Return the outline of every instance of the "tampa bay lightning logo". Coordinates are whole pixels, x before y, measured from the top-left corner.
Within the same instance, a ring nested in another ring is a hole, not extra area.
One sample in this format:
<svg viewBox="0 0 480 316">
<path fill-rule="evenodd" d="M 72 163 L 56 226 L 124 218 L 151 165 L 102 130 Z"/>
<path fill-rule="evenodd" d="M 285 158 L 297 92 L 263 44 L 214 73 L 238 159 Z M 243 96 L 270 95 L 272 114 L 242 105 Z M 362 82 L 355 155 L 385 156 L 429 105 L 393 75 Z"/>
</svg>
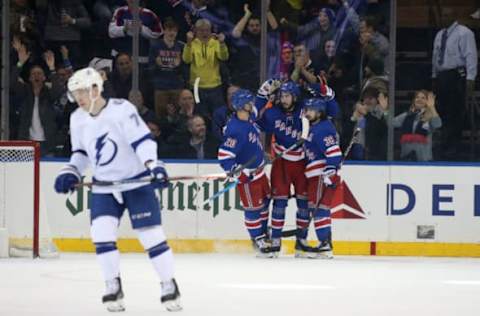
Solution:
<svg viewBox="0 0 480 316">
<path fill-rule="evenodd" d="M 118 151 L 118 147 L 116 143 L 112 139 L 107 137 L 108 136 L 108 132 L 98 137 L 95 145 L 96 151 L 96 166 L 103 166 L 107 165 L 112 162 L 116 155 Z"/>
</svg>

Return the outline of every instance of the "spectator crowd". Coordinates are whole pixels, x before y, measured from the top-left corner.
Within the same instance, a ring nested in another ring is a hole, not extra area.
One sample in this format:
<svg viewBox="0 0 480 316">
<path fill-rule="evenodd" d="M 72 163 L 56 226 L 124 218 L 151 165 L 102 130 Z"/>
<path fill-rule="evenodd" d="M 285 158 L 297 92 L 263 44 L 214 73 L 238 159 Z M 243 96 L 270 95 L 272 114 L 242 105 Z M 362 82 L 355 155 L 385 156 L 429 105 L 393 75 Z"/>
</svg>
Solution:
<svg viewBox="0 0 480 316">
<path fill-rule="evenodd" d="M 166 158 L 215 159 L 222 136 L 222 129 L 231 114 L 230 97 L 240 87 L 255 92 L 259 85 L 260 53 L 260 1 L 184 0 L 140 1 L 138 25 L 133 19 L 133 1 L 109 0 L 12 0 L 10 11 L 11 46 L 10 109 L 11 139 L 28 139 L 40 141 L 43 156 L 68 156 L 70 152 L 69 135 L 69 116 L 77 107 L 67 99 L 66 83 L 75 70 L 88 65 L 98 70 L 104 79 L 104 96 L 129 99 L 137 108 L 159 145 L 159 157 Z M 351 159 L 366 160 L 386 160 L 388 127 L 389 0 L 275 0 L 268 4 L 267 23 L 268 76 L 293 81 L 307 94 L 309 84 L 318 83 L 320 77 L 324 77 L 335 92 L 341 113 L 335 119 L 344 146 L 349 143 L 353 130 L 361 126 L 361 132 L 351 151 Z M 397 131 L 399 159 L 433 161 L 432 146 L 436 131 L 446 129 L 442 146 L 447 147 L 458 134 L 459 122 L 452 118 L 451 95 L 422 90 L 420 86 L 412 100 L 411 107 L 391 120 Z M 448 88 L 465 99 L 459 90 L 474 91 L 471 82 L 476 76 L 476 46 L 470 30 L 454 21 L 448 21 L 435 40 L 432 64 L 436 87 Z M 139 29 L 139 91 L 132 90 L 132 33 Z M 193 87 L 197 81 L 199 101 L 194 97 Z M 458 81 L 457 91 L 445 81 Z"/>
</svg>

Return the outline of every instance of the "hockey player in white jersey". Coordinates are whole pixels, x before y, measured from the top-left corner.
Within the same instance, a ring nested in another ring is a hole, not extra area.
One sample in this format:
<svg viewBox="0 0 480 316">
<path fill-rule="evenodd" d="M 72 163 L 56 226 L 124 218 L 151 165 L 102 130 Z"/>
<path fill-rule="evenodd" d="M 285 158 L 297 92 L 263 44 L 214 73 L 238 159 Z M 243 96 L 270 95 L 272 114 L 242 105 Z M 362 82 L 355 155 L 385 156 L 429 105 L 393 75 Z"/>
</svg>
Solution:
<svg viewBox="0 0 480 316">
<path fill-rule="evenodd" d="M 86 168 L 92 167 L 94 181 L 114 181 L 139 178 L 151 175 L 154 180 L 150 183 L 133 183 L 111 186 L 92 186 L 91 206 L 91 237 L 96 249 L 97 256 L 106 285 L 106 292 L 102 299 L 109 311 L 124 311 L 123 294 L 119 268 L 119 252 L 116 245 L 119 222 L 127 207 L 132 226 L 138 234 L 138 238 L 148 254 L 161 282 L 161 301 L 169 311 L 181 310 L 179 289 L 174 278 L 174 269 L 173 254 L 167 243 L 161 223 L 160 207 L 154 192 L 156 188 L 168 187 L 168 177 L 163 163 L 157 160 L 157 146 L 151 137 L 149 129 L 140 117 L 134 105 L 123 99 L 104 99 L 101 95 L 103 88 L 103 81 L 98 72 L 92 68 L 84 68 L 76 72 L 68 81 L 68 94 L 80 106 L 70 117 L 72 153 L 69 163 L 62 168 L 55 182 L 55 190 L 59 193 L 67 193 L 74 190 Z"/>
</svg>

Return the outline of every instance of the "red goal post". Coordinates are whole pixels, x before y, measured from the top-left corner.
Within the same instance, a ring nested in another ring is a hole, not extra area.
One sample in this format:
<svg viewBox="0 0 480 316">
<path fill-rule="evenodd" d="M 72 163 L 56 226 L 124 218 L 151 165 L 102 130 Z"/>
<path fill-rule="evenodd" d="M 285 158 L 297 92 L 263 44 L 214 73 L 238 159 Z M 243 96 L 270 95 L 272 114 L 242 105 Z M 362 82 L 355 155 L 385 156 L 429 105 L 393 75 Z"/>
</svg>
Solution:
<svg viewBox="0 0 480 316">
<path fill-rule="evenodd" d="M 12 255 L 12 246 L 30 254 L 35 258 L 40 255 L 40 143 L 33 141 L 0 141 L 0 181 L 0 194 L 2 198 L 0 206 L 0 227 L 3 231 L 4 238 L 3 247 L 0 244 L 0 256 L 5 256 Z M 32 227 L 28 227 L 30 222 L 29 213 L 30 213 Z M 27 196 L 31 194 L 31 202 Z M 27 210 L 29 204 L 32 210 Z M 8 245 L 6 250 L 1 248 L 5 248 L 5 244 Z M 25 195 L 21 194 L 25 191 Z"/>
</svg>

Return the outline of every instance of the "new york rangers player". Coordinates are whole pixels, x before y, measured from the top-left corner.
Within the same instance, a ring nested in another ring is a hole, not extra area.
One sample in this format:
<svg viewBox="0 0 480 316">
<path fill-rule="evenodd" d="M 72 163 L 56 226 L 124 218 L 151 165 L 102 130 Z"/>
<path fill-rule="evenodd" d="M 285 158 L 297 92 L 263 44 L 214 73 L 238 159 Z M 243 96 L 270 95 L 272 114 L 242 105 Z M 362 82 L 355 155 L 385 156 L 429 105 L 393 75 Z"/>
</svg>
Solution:
<svg viewBox="0 0 480 316">
<path fill-rule="evenodd" d="M 309 220 L 309 216 L 307 202 L 307 181 L 304 174 L 305 164 L 305 157 L 303 148 L 299 142 L 299 146 L 290 150 L 273 161 L 271 172 L 271 186 L 272 190 L 273 204 L 271 224 L 272 228 L 271 239 L 272 245 L 271 250 L 276 258 L 281 250 L 281 235 L 285 219 L 285 213 L 290 195 L 290 186 L 294 186 L 297 205 L 297 211 L 296 215 L 298 228 L 305 227 Z M 265 132 L 274 136 L 275 140 L 273 144 L 273 152 L 277 155 L 284 153 L 286 150 L 300 141 L 302 133 L 302 126 L 301 117 L 302 108 L 301 103 L 297 102 L 300 95 L 300 91 L 297 85 L 293 81 L 289 81 L 282 84 L 279 89 L 279 105 L 267 109 L 257 123 Z M 298 238 L 306 241 L 307 229 L 300 231 Z M 297 251 L 300 246 L 301 241 L 297 241 Z"/>
<path fill-rule="evenodd" d="M 310 124 L 309 134 L 304 144 L 307 163 L 305 170 L 305 174 L 307 178 L 308 192 L 308 206 L 310 214 L 313 218 L 316 234 L 319 241 L 319 245 L 316 249 L 319 257 L 332 258 L 331 225 L 330 203 L 334 192 L 335 187 L 339 185 L 340 179 L 337 172 L 341 163 L 342 156 L 337 137 L 337 133 L 333 124 L 327 117 L 327 105 L 325 101 L 321 99 L 315 98 L 306 100 L 304 105 L 305 117 L 309 120 Z"/>
<path fill-rule="evenodd" d="M 219 147 L 218 156 L 221 167 L 227 172 L 233 170 L 239 165 L 243 165 L 250 161 L 250 165 L 240 173 L 238 187 L 242 205 L 244 209 L 245 224 L 259 256 L 266 257 L 271 257 L 270 245 L 266 240 L 266 234 L 268 218 L 268 210 L 270 199 L 270 189 L 267 177 L 264 170 L 264 151 L 261 143 L 259 130 L 254 121 L 256 114 L 266 102 L 266 97 L 256 99 L 248 90 L 240 89 L 233 94 L 231 103 L 235 111 L 235 115 L 230 120 L 227 124 L 225 131 L 223 144 Z M 258 108 L 254 105 L 257 104 Z"/>
<path fill-rule="evenodd" d="M 69 163 L 61 169 L 54 186 L 57 193 L 67 193 L 74 190 L 88 166 L 92 168 L 94 180 L 101 181 L 113 181 L 138 178 L 150 175 L 155 179 L 150 183 L 133 183 L 114 186 L 93 186 L 91 200 L 91 237 L 96 249 L 97 258 L 106 284 L 106 290 L 102 300 L 109 311 L 124 311 L 123 294 L 119 266 L 119 253 L 116 243 L 120 219 L 127 207 L 132 226 L 137 233 L 140 241 L 148 254 L 161 282 L 161 301 L 170 312 L 182 309 L 179 300 L 180 294 L 174 275 L 173 254 L 167 243 L 161 223 L 160 208 L 154 192 L 154 188 L 162 188 L 168 185 L 168 177 L 163 163 L 157 160 L 157 152 L 156 143 L 152 140 L 149 129 L 140 117 L 134 105 L 123 99 L 104 99 L 101 95 L 103 88 L 103 81 L 99 73 L 92 68 L 86 68 L 76 71 L 68 82 L 68 92 L 71 98 L 78 103 L 79 107 L 70 117 L 72 153 Z"/>
</svg>

